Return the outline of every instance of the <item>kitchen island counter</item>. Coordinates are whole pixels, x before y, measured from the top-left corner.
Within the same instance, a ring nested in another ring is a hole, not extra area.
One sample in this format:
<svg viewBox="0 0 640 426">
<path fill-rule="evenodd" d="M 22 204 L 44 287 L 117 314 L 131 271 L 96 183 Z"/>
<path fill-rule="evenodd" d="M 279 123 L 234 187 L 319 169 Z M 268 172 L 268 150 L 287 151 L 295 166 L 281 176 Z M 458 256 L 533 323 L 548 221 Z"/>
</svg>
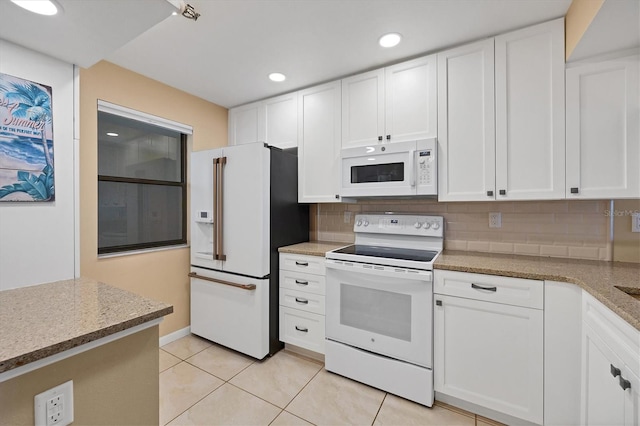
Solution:
<svg viewBox="0 0 640 426">
<path fill-rule="evenodd" d="M 74 279 L 2 291 L 0 293 L 0 374 L 17 368 L 124 331 L 147 324 L 173 312 L 173 306 L 165 303 L 154 301 L 118 288 L 86 278 Z"/>
<path fill-rule="evenodd" d="M 565 282 L 578 285 L 634 327 L 640 331 L 640 264 L 620 262 L 611 262 L 500 254 L 494 254 L 444 250 L 434 263 L 434 269 L 438 269 L 530 279 Z M 625 288 L 623 292 L 619 287 Z"/>
</svg>

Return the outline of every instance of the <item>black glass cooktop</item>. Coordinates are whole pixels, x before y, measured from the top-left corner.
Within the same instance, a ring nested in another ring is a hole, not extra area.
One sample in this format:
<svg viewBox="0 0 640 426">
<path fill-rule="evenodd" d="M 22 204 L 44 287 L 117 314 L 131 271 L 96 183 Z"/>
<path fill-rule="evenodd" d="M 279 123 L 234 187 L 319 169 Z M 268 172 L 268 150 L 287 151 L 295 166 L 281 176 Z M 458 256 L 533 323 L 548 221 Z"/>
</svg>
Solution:
<svg viewBox="0 0 640 426">
<path fill-rule="evenodd" d="M 387 258 L 405 260 L 428 262 L 432 261 L 437 256 L 438 252 L 436 251 L 412 249 L 386 247 L 363 245 L 352 245 L 334 251 L 334 253 L 339 253 L 366 256 L 382 258 Z"/>
</svg>

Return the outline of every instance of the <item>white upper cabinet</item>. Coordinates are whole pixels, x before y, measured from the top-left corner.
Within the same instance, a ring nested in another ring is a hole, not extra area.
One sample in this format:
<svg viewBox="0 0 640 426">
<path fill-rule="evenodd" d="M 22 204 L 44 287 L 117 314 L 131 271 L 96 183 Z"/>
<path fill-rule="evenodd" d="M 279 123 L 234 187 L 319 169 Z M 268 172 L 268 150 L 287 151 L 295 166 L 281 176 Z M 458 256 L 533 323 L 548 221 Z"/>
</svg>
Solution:
<svg viewBox="0 0 640 426">
<path fill-rule="evenodd" d="M 489 39 L 480 42 L 467 45 L 443 52 L 437 54 L 438 72 L 438 95 L 439 187 L 438 196 L 440 201 L 468 201 L 494 199 L 495 183 L 495 126 L 494 103 L 494 39 Z"/>
<path fill-rule="evenodd" d="M 298 202 L 305 203 L 340 202 L 339 194 L 341 179 L 340 149 L 341 113 L 341 81 L 326 84 L 306 89 L 298 92 Z"/>
<path fill-rule="evenodd" d="M 565 127 L 564 100 L 565 96 L 564 75 L 564 18 L 555 20 L 498 36 L 495 40 L 496 143 L 496 187 L 498 200 L 552 199 L 564 198 L 565 176 Z"/>
<path fill-rule="evenodd" d="M 640 198 L 640 147 L 639 132 L 640 126 L 639 57 L 635 55 L 601 62 L 583 64 L 566 70 L 566 121 L 567 125 L 566 198 Z"/>
<path fill-rule="evenodd" d="M 264 109 L 261 102 L 255 102 L 253 103 L 230 109 L 228 119 L 228 145 L 238 145 L 247 143 L 251 143 L 259 141 L 264 141 L 264 127 L 260 128 Z"/>
<path fill-rule="evenodd" d="M 298 95 L 296 91 L 288 94 L 269 99 L 262 102 L 264 106 L 264 126 L 265 142 L 270 145 L 284 149 L 297 147 L 297 127 L 298 107 L 297 109 Z"/>
<path fill-rule="evenodd" d="M 342 80 L 342 147 L 345 148 L 385 142 L 398 142 L 437 137 L 436 61 L 436 55 L 431 55 L 351 77 Z"/>
<path fill-rule="evenodd" d="M 293 148 L 297 147 L 297 103 L 298 99 L 297 92 L 291 93 L 234 108 L 229 111 L 229 145 L 237 145 L 256 142 L 264 142 L 282 149 Z"/>
</svg>

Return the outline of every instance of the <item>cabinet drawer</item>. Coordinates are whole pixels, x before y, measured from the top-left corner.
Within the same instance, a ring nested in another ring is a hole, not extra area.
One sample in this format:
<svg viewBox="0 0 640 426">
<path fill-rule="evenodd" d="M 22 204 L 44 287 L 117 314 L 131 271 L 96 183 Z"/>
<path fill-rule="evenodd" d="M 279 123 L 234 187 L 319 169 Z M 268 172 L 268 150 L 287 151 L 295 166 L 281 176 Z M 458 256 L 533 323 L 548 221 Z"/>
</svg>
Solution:
<svg viewBox="0 0 640 426">
<path fill-rule="evenodd" d="M 282 306 L 280 306 L 279 318 L 280 324 L 279 336 L 281 341 L 319 353 L 324 354 L 325 330 L 325 318 L 324 316 Z"/>
<path fill-rule="evenodd" d="M 325 294 L 325 276 L 285 270 L 281 269 L 279 273 L 279 284 L 281 288 L 285 288 L 323 295 Z"/>
<path fill-rule="evenodd" d="M 280 269 L 291 271 L 303 272 L 307 273 L 323 275 L 325 274 L 325 258 L 320 256 L 312 256 L 292 254 L 285 253 L 287 254 L 280 254 Z"/>
<path fill-rule="evenodd" d="M 462 297 L 471 299 L 539 309 L 543 308 L 544 285 L 543 281 L 462 272 L 435 270 L 434 275 L 434 293 Z"/>
<path fill-rule="evenodd" d="M 279 302 L 281 306 L 283 306 L 323 315 L 325 315 L 325 297 L 322 295 L 314 294 L 286 288 L 280 288 Z"/>
</svg>

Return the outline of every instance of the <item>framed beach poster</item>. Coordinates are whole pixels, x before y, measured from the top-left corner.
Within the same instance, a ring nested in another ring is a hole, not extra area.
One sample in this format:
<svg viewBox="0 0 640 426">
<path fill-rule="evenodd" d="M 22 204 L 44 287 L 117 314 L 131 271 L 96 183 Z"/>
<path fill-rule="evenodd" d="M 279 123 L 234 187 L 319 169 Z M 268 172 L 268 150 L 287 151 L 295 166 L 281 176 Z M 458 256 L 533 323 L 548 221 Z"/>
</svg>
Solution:
<svg viewBox="0 0 640 426">
<path fill-rule="evenodd" d="M 55 201 L 54 178 L 53 130 L 52 109 L 52 89 L 48 86 L 5 74 L 0 73 L 0 202 L 15 201 L 29 202 L 36 201 Z"/>
</svg>

